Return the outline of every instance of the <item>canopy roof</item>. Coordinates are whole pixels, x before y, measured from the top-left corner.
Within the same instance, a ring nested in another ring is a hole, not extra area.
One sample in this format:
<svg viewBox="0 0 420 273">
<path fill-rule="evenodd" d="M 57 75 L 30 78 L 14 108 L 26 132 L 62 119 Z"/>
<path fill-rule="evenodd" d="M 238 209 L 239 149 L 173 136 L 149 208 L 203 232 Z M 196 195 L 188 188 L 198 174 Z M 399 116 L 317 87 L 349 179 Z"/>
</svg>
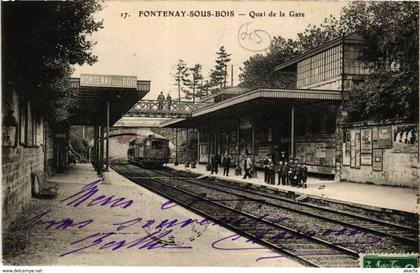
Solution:
<svg viewBox="0 0 420 273">
<path fill-rule="evenodd" d="M 106 108 L 108 100 L 110 104 L 110 126 L 115 123 L 140 100 L 150 91 L 150 81 L 140 81 L 134 76 L 127 76 L 82 74 L 80 78 L 71 78 L 71 88 L 76 98 L 76 106 L 72 109 L 73 115 L 70 119 L 71 125 L 93 125 L 99 122 L 105 123 L 107 117 Z"/>
<path fill-rule="evenodd" d="M 257 109 L 265 111 L 270 111 L 270 109 L 283 107 L 288 110 L 288 106 L 292 104 L 299 105 L 311 104 L 311 103 L 331 101 L 332 102 L 342 100 L 342 95 L 340 91 L 304 89 L 260 89 L 248 92 L 226 100 L 203 107 L 193 112 L 190 118 L 172 119 L 161 123 L 161 127 L 186 128 L 194 128 L 209 122 L 216 116 L 221 117 L 231 118 L 236 115 L 242 115 L 242 113 L 252 113 Z"/>
</svg>

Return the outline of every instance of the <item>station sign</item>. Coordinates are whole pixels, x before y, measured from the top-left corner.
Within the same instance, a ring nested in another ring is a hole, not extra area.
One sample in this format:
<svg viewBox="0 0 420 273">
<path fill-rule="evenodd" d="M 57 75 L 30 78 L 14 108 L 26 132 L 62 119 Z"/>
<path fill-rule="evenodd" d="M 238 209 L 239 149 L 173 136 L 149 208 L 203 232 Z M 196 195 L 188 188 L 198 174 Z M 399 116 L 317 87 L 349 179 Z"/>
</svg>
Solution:
<svg viewBox="0 0 420 273">
<path fill-rule="evenodd" d="M 93 74 L 80 74 L 80 86 L 93 87 L 105 87 L 126 88 L 137 88 L 137 77 L 135 76 L 110 75 Z"/>
</svg>

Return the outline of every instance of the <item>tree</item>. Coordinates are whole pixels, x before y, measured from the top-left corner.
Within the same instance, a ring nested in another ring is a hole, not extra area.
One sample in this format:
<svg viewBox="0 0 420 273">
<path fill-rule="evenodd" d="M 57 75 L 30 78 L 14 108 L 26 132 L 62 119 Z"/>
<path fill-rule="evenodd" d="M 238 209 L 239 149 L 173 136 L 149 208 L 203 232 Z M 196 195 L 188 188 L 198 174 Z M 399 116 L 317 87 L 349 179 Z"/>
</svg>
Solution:
<svg viewBox="0 0 420 273">
<path fill-rule="evenodd" d="M 193 102 L 195 102 L 195 98 L 198 97 L 202 97 L 202 82 L 203 78 L 202 73 L 202 68 L 201 64 L 195 64 L 194 67 L 188 69 L 191 72 L 189 81 L 186 84 L 188 88 L 189 89 L 185 89 L 186 97 L 191 98 L 192 98 Z"/>
<path fill-rule="evenodd" d="M 321 45 L 329 41 L 353 32 L 348 29 L 339 22 L 341 21 L 337 19 L 333 16 L 331 14 L 328 18 L 324 18 L 323 22 L 318 26 L 309 24 L 302 33 L 298 33 L 298 38 L 296 41 L 296 47 L 300 52 L 304 52 Z"/>
<path fill-rule="evenodd" d="M 3 75 L 2 80 L 3 90 L 13 89 L 23 96 L 31 99 L 32 103 L 43 110 L 44 114 L 49 114 L 51 119 L 61 121 L 69 117 L 71 107 L 73 107 L 75 100 L 69 90 L 69 79 L 72 73 L 72 65 L 93 64 L 98 59 L 91 51 L 95 43 L 88 40 L 87 36 L 98 30 L 102 27 L 102 22 L 96 22 L 93 18 L 92 14 L 102 8 L 95 0 L 68 2 L 2 2 L 2 55 L 3 61 L 2 65 Z"/>
<path fill-rule="evenodd" d="M 229 58 L 232 54 L 228 54 L 224 48 L 224 46 L 221 46 L 219 50 L 216 54 L 217 54 L 216 63 L 214 70 L 212 70 L 210 75 L 211 81 L 214 85 L 218 85 L 222 90 L 225 86 L 226 88 L 227 67 L 231 59 Z"/>
<path fill-rule="evenodd" d="M 350 4 L 344 9 L 340 21 L 346 31 L 358 33 L 364 41 L 362 56 L 369 70 L 369 74 L 366 78 L 350 95 L 350 112 L 352 120 L 373 119 L 381 120 L 386 119 L 398 119 L 408 121 L 417 120 L 419 107 L 418 86 L 419 31 L 418 23 L 419 7 L 418 2 L 356 2 Z"/>
<path fill-rule="evenodd" d="M 343 8 L 339 19 L 331 16 L 318 26 L 309 25 L 302 33 L 298 33 L 298 38 L 294 41 L 288 41 L 286 45 L 281 37 L 277 37 L 266 55 L 255 55 L 245 62 L 240 77 L 242 87 L 279 87 L 286 88 L 293 80 L 293 75 L 273 75 L 274 67 L 286 61 L 297 54 L 318 46 L 336 38 L 355 33 L 361 37 L 364 42 L 360 58 L 366 62 L 369 73 L 361 83 L 355 86 L 350 95 L 350 99 L 348 104 L 351 120 L 374 119 L 400 119 L 412 121 L 418 117 L 419 100 L 418 95 L 418 38 L 418 25 L 419 3 L 414 1 L 400 2 L 393 1 L 369 2 L 356 1 Z M 278 82 L 278 78 L 283 78 L 283 81 Z"/>
<path fill-rule="evenodd" d="M 244 68 L 240 67 L 241 73 L 239 76 L 240 80 L 240 86 L 247 88 L 295 88 L 296 73 L 282 72 L 280 76 L 279 73 L 275 73 L 274 70 L 275 66 L 287 61 L 295 56 L 300 52 L 297 48 L 296 42 L 292 41 L 291 39 L 287 40 L 279 36 L 280 37 L 274 37 L 267 54 L 258 54 L 251 56 L 248 60 L 244 62 Z"/>
<path fill-rule="evenodd" d="M 175 83 L 178 89 L 178 99 L 180 102 L 181 98 L 181 91 L 185 93 L 187 92 L 185 86 L 187 86 L 190 84 L 189 75 L 189 70 L 186 63 L 181 59 L 179 59 L 177 64 L 176 67 L 176 71 L 174 75 Z"/>
</svg>

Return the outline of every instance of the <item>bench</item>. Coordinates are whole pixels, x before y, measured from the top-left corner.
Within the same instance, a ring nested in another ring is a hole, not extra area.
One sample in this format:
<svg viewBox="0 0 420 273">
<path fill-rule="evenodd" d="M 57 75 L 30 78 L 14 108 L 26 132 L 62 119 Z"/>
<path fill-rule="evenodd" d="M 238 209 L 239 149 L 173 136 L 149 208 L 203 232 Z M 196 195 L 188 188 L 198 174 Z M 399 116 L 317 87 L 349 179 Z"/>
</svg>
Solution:
<svg viewBox="0 0 420 273">
<path fill-rule="evenodd" d="M 47 178 L 45 173 L 42 171 L 36 171 L 31 173 L 31 187 L 32 197 L 43 199 L 51 199 L 56 197 L 57 195 L 57 187 L 54 186 L 47 182 Z"/>
</svg>

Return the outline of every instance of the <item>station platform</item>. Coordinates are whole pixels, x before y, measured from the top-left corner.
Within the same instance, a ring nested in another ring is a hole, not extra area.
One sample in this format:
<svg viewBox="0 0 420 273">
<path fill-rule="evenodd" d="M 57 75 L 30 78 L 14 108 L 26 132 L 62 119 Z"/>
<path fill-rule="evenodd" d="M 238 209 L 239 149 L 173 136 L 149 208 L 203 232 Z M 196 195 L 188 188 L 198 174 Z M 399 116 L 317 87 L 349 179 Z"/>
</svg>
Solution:
<svg viewBox="0 0 420 273">
<path fill-rule="evenodd" d="M 277 185 L 278 181 L 278 177 L 276 173 L 276 185 L 269 185 L 264 182 L 264 174 L 261 170 L 257 172 L 257 176 L 249 179 L 243 179 L 242 176 L 235 176 L 235 172 L 233 168 L 230 169 L 228 177 L 223 175 L 223 168 L 219 167 L 218 174 L 210 175 L 210 172 L 206 170 L 206 166 L 202 164 L 197 164 L 195 168 L 186 167 L 182 164 L 175 166 L 172 164 L 167 164 L 167 167 L 177 170 L 187 170 L 197 174 L 214 176 L 220 179 L 226 179 L 244 183 L 251 183 L 280 189 L 305 194 L 352 204 L 359 206 L 365 207 L 382 208 L 396 210 L 413 213 L 419 213 L 419 190 L 414 188 L 386 186 L 329 180 L 316 177 L 309 176 L 307 182 L 307 188 L 299 188 L 282 185 Z"/>
<path fill-rule="evenodd" d="M 90 164 L 76 164 L 64 173 L 51 177 L 50 182 L 57 184 L 58 196 L 54 199 L 31 199 L 29 204 L 17 218 L 8 231 L 3 231 L 3 265 L 75 265 L 118 266 L 248 266 L 297 267 L 301 265 L 262 246 L 252 243 L 230 231 L 211 222 L 179 206 L 164 206 L 168 200 L 141 187 L 121 176 L 112 170 L 104 173 L 104 181 L 99 184 L 91 183 L 99 179 Z M 159 226 L 162 222 L 175 221 L 184 223 L 190 219 L 197 220 L 183 227 L 179 224 L 173 227 Z M 113 250 L 123 239 L 126 243 L 137 242 L 131 249 L 126 246 Z M 122 198 L 119 202 L 101 203 L 110 196 L 115 200 Z M 154 232 L 168 232 L 173 229 L 167 236 L 161 238 Z M 162 247 L 162 242 L 167 243 L 169 247 Z M 124 208 L 129 200 L 133 200 L 131 204 Z"/>
</svg>

